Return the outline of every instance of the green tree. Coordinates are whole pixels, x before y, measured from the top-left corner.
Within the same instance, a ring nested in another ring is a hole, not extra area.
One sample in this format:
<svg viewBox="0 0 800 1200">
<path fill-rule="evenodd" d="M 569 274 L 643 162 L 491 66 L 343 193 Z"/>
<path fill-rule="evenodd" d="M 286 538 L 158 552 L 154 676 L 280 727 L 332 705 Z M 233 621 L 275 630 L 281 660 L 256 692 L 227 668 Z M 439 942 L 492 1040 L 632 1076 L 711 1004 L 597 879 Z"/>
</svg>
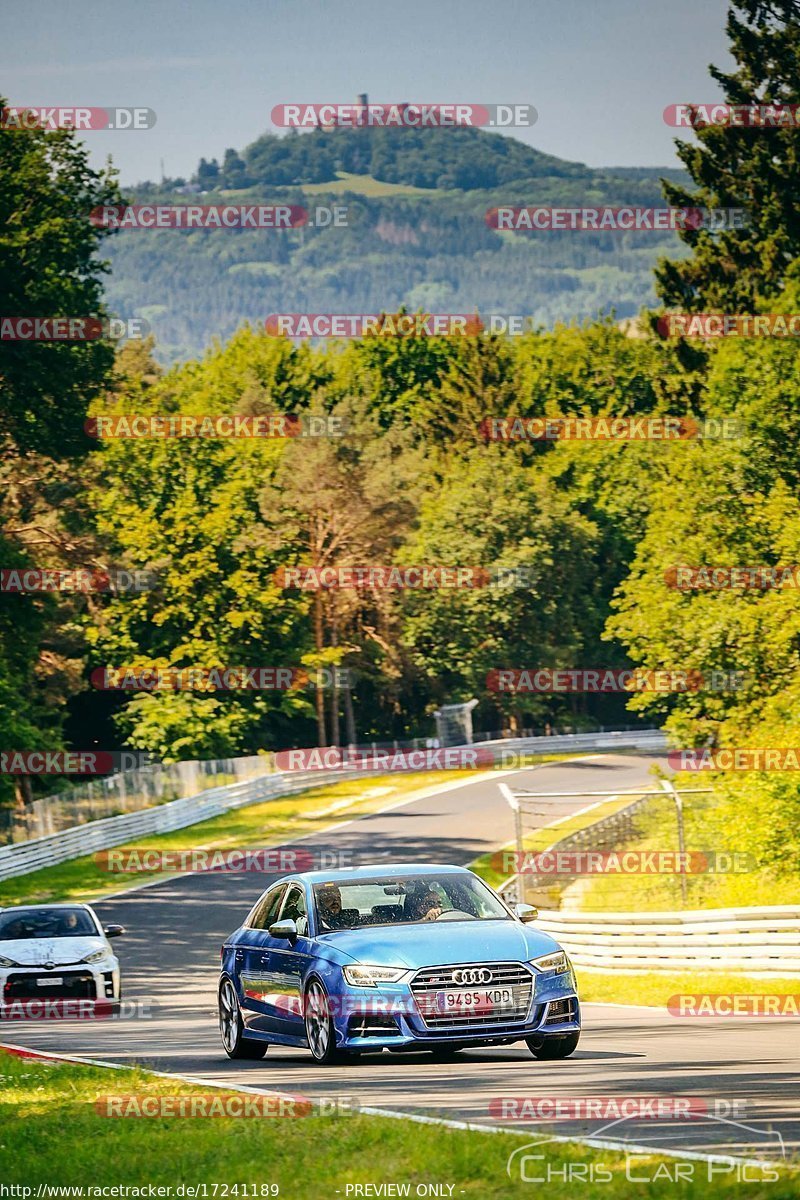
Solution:
<svg viewBox="0 0 800 1200">
<path fill-rule="evenodd" d="M 118 545 L 130 564 L 155 570 L 160 580 L 155 590 L 113 599 L 90 630 L 94 665 L 144 668 L 295 665 L 304 649 L 298 606 L 272 579 L 282 557 L 266 547 L 260 535 L 259 497 L 265 480 L 272 476 L 286 447 L 279 439 L 146 438 L 110 440 L 92 456 L 96 482 L 89 488 L 100 532 Z M 127 365 L 123 385 L 93 407 L 93 414 L 158 413 L 210 414 L 294 411 L 313 391 L 313 362 L 306 350 L 295 351 L 287 341 L 244 330 L 225 347 L 159 378 L 146 358 Z M 228 754 L 285 740 L 293 718 L 311 712 L 303 692 L 244 692 L 214 694 L 157 692 L 136 694 L 122 709 L 117 720 L 131 745 L 170 759 Z"/>
<path fill-rule="evenodd" d="M 0 562 L 5 567 L 70 567 L 91 565 L 98 550 L 87 515 L 77 498 L 80 490 L 76 465 L 90 446 L 83 427 L 89 403 L 110 377 L 115 352 L 107 341 L 16 341 L 3 338 L 0 344 Z M 90 170 L 87 152 L 72 132 L 28 128 L 4 132 L 0 140 L 0 313 L 5 317 L 104 317 L 101 278 L 106 266 L 97 256 L 104 231 L 89 221 L 92 208 L 119 200 L 112 173 Z M 30 594 L 0 596 L 0 745 L 6 748 L 60 747 L 65 699 L 80 687 L 80 642 L 76 621 L 83 604 L 76 599 Z M 17 799 L 31 799 L 30 781 L 18 782 Z M 0 777 L 0 801 L 11 798 L 9 779 Z"/>
<path fill-rule="evenodd" d="M 800 159 L 797 153 L 797 126 L 774 128 L 732 126 L 703 126 L 696 130 L 697 143 L 677 141 L 678 154 L 697 188 L 693 191 L 665 179 L 663 192 L 672 205 L 705 208 L 743 207 L 747 213 L 747 228 L 715 232 L 708 228 L 682 230 L 679 235 L 692 251 L 682 260 L 662 259 L 656 270 L 657 292 L 667 306 L 685 310 L 753 311 L 756 300 L 776 296 L 782 291 L 786 270 L 800 253 Z M 800 101 L 800 6 L 796 0 L 736 0 L 728 15 L 726 29 L 737 68 L 729 74 L 711 66 L 711 75 L 721 86 L 730 105 L 770 104 L 795 105 Z"/>
<path fill-rule="evenodd" d="M 484 713 L 518 719 L 524 713 L 540 716 L 552 710 L 552 700 L 529 695 L 501 694 L 488 686 L 488 672 L 502 668 L 535 668 L 577 665 L 584 648 L 586 630 L 593 627 L 592 579 L 597 569 L 593 551 L 594 525 L 571 510 L 569 502 L 541 473 L 498 448 L 477 448 L 453 461 L 441 487 L 431 491 L 423 502 L 417 527 L 398 559 L 406 564 L 481 567 L 493 573 L 503 569 L 522 568 L 513 587 L 511 574 L 501 576 L 508 584 L 410 593 L 404 603 L 403 643 L 408 646 L 427 695 L 428 709 L 449 699 L 480 698 Z"/>
</svg>

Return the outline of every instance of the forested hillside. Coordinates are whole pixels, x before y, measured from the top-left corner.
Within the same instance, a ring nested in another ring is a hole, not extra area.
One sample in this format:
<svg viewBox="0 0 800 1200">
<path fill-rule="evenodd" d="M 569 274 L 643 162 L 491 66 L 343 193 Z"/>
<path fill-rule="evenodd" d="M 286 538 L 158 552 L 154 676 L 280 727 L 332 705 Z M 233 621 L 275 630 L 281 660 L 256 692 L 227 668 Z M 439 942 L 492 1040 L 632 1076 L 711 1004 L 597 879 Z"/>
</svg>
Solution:
<svg viewBox="0 0 800 1200">
<path fill-rule="evenodd" d="M 651 273 L 660 252 L 679 252 L 677 239 L 671 233 L 501 233 L 486 226 L 486 211 L 498 205 L 662 205 L 660 174 L 685 182 L 683 171 L 633 170 L 601 171 L 546 155 L 512 138 L 475 129 L 364 129 L 264 135 L 240 154 L 229 148 L 220 162 L 202 160 L 192 181 L 172 180 L 131 189 L 127 199 L 187 203 L 186 186 L 197 189 L 189 199 L 205 204 L 288 201 L 305 207 L 347 205 L 347 227 L 226 231 L 120 231 L 110 241 L 109 305 L 123 316 L 145 316 L 157 336 L 157 356 L 163 363 L 190 357 L 208 346 L 214 337 L 228 338 L 245 320 L 258 324 L 274 311 L 369 312 L 411 310 L 526 314 L 539 327 L 614 311 L 618 319 L 636 315 L 644 305 L 655 302 Z"/>
</svg>

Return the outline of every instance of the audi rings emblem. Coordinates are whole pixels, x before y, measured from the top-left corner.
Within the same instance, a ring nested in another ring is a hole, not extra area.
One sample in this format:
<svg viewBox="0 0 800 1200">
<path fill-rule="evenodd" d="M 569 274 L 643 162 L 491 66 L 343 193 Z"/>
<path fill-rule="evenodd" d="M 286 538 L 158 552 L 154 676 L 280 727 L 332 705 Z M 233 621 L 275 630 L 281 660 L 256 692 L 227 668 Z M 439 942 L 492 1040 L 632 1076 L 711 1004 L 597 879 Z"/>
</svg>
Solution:
<svg viewBox="0 0 800 1200">
<path fill-rule="evenodd" d="M 487 968 L 466 968 L 453 971 L 452 978 L 455 983 L 467 985 L 488 984 L 492 982 L 492 972 Z"/>
</svg>

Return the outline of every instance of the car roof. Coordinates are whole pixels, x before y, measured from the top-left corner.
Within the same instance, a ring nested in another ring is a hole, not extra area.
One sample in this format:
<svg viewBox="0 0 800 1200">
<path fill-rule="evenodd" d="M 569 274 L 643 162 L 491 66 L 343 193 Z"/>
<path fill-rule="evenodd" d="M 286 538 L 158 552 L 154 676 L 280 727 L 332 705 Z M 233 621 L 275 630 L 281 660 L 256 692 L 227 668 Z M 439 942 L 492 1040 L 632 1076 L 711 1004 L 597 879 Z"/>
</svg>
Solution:
<svg viewBox="0 0 800 1200">
<path fill-rule="evenodd" d="M 291 879 L 316 884 L 329 882 L 340 883 L 362 879 L 374 879 L 392 881 L 399 876 L 441 874 L 472 874 L 465 868 L 449 864 L 417 863 L 400 863 L 389 865 L 382 862 L 354 867 L 325 870 L 317 870 L 295 874 L 280 882 L 287 882 Z"/>
</svg>

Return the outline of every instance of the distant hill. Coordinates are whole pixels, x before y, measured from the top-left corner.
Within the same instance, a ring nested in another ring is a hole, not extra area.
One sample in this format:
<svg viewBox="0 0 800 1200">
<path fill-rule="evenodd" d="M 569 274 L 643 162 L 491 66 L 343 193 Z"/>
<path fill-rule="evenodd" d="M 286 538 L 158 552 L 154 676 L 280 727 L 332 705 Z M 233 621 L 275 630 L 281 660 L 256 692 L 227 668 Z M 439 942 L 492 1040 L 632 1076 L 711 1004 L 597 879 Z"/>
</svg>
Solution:
<svg viewBox="0 0 800 1200">
<path fill-rule="evenodd" d="M 227 338 L 245 319 L 260 324 L 271 311 L 371 312 L 403 306 L 431 311 L 525 313 L 544 326 L 615 309 L 618 318 L 634 316 L 643 305 L 654 302 L 650 272 L 658 254 L 680 252 L 676 237 L 667 233 L 542 232 L 531 234 L 498 233 L 485 225 L 486 210 L 499 205 L 663 205 L 659 178 L 686 179 L 681 170 L 637 168 L 594 169 L 548 155 L 512 138 L 476 129 L 341 129 L 263 136 L 240 153 L 227 149 L 221 163 L 203 158 L 193 179 L 146 183 L 129 190 L 128 200 L 195 201 L 202 195 L 202 204 L 286 201 L 303 205 L 348 204 L 348 227 L 270 231 L 139 231 L 118 233 L 107 243 L 113 271 L 108 287 L 109 303 L 121 316 L 145 316 L 153 325 L 164 362 L 196 355 L 216 336 Z"/>
</svg>

